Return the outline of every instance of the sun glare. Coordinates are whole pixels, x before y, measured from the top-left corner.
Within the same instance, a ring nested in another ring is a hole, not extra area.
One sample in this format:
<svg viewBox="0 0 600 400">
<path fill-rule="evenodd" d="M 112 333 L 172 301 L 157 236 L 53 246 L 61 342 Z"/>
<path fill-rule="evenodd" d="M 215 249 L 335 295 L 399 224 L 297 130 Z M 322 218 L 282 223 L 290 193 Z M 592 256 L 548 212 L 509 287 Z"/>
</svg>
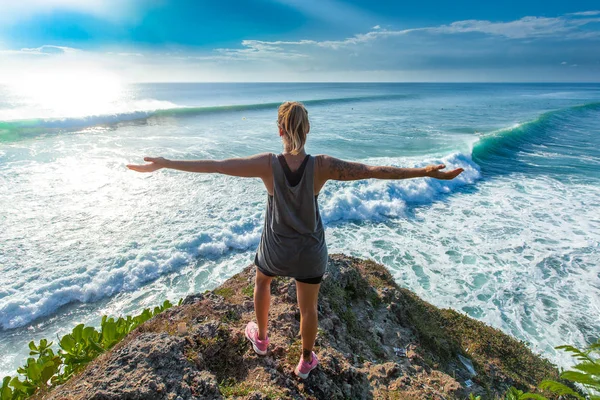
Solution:
<svg viewBox="0 0 600 400">
<path fill-rule="evenodd" d="M 65 71 L 29 73 L 21 78 L 18 83 L 11 85 L 16 95 L 20 97 L 23 102 L 30 106 L 36 107 L 44 116 L 54 118 L 77 117 L 104 114 L 115 112 L 117 104 L 123 97 L 123 87 L 117 76 L 104 71 L 82 70 L 78 69 Z"/>
</svg>

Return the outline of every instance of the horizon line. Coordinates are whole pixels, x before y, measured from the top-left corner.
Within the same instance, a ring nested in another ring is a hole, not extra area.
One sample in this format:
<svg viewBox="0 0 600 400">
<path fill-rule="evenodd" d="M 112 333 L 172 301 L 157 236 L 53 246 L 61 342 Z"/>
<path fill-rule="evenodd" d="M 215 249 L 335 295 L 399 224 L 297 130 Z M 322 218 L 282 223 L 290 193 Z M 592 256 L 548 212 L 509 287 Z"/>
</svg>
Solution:
<svg viewBox="0 0 600 400">
<path fill-rule="evenodd" d="M 359 84 L 600 84 L 600 80 L 596 81 L 137 81 L 123 82 L 130 84 L 178 84 L 201 83 L 215 84 L 218 83 L 234 83 L 263 84 L 276 84 L 285 83 L 308 84 Z"/>
</svg>

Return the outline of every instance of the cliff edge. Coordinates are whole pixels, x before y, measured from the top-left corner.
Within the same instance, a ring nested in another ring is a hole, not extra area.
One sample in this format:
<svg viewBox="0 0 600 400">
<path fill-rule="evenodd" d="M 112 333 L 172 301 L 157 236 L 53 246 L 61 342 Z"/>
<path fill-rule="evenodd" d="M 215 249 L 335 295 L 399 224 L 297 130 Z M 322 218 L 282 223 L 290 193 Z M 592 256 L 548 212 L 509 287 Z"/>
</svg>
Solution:
<svg viewBox="0 0 600 400">
<path fill-rule="evenodd" d="M 399 287 L 385 267 L 374 262 L 342 255 L 331 255 L 320 293 L 319 304 L 319 328 L 315 350 L 321 363 L 306 381 L 300 380 L 292 372 L 300 356 L 299 317 L 294 280 L 284 278 L 273 279 L 269 332 L 271 342 L 267 356 L 262 357 L 255 354 L 243 334 L 246 323 L 254 318 L 253 302 L 254 266 L 249 266 L 212 291 L 187 297 L 181 305 L 167 310 L 137 328 L 111 350 L 96 359 L 79 375 L 47 394 L 36 396 L 48 399 L 219 399 L 228 398 L 261 399 L 464 399 L 471 393 L 492 399 L 503 394 L 511 386 L 530 391 L 544 378 L 557 379 L 557 370 L 550 362 L 532 353 L 525 344 L 489 326 L 450 309 L 440 309 L 422 300 L 410 291 Z"/>
</svg>

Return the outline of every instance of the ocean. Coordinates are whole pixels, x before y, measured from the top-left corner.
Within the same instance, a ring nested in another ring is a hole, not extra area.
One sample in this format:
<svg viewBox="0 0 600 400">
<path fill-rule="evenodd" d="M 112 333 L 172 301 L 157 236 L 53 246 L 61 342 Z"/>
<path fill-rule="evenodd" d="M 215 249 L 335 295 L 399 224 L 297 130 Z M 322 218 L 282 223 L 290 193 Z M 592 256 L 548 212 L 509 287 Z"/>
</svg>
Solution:
<svg viewBox="0 0 600 400">
<path fill-rule="evenodd" d="M 282 151 L 276 124 L 278 103 L 288 100 L 304 101 L 312 123 L 306 151 L 365 163 L 411 167 L 443 162 L 450 168 L 461 167 L 466 171 L 453 181 L 432 180 L 329 182 L 318 197 L 330 252 L 370 258 L 386 265 L 400 286 L 410 289 L 436 306 L 453 308 L 527 342 L 532 350 L 565 367 L 571 359 L 552 347 L 565 344 L 584 346 L 600 335 L 600 84 L 567 84 L 241 83 L 187 84 L 98 85 L 98 90 L 80 97 L 56 85 L 48 92 L 0 86 L 0 376 L 13 374 L 28 354 L 28 341 L 62 336 L 79 323 L 98 325 L 102 315 L 130 314 L 160 303 L 215 287 L 251 263 L 260 238 L 267 196 L 261 180 L 163 170 L 149 175 L 126 170 L 127 163 L 141 163 L 144 155 L 179 159 L 224 158 Z"/>
</svg>

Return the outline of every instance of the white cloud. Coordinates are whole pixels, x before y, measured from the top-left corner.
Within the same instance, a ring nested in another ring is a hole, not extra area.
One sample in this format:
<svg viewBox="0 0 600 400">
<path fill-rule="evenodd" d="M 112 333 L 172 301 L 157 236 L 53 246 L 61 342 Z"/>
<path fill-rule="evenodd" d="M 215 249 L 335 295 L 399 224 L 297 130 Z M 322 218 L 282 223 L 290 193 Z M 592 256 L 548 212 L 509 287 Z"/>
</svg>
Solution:
<svg viewBox="0 0 600 400">
<path fill-rule="evenodd" d="M 0 50 L 0 55 L 22 55 L 45 56 L 49 56 L 59 54 L 69 54 L 77 52 L 81 50 L 73 48 L 64 46 L 45 45 L 35 48 L 23 48 L 19 50 Z"/>
<path fill-rule="evenodd" d="M 560 35 L 567 35 L 566 37 L 575 35 L 582 32 L 577 32 L 578 28 L 585 25 L 596 22 L 600 22 L 600 18 L 581 19 L 565 17 L 567 16 L 553 18 L 539 17 L 534 17 L 528 16 L 515 21 L 505 22 L 494 22 L 482 20 L 468 20 L 455 22 L 449 25 L 445 25 L 435 28 L 427 28 L 428 31 L 442 33 L 464 33 L 475 32 L 506 37 L 512 39 L 538 38 L 545 37 L 556 37 Z"/>
<path fill-rule="evenodd" d="M 312 72 L 321 74 L 339 68 L 353 68 L 358 71 L 396 69 L 439 68 L 463 68 L 462 64 L 477 63 L 475 68 L 492 67 L 499 68 L 496 64 L 515 70 L 518 65 L 530 64 L 535 68 L 560 64 L 562 60 L 557 57 L 577 57 L 576 53 L 566 51 L 571 45 L 558 45 L 568 39 L 573 43 L 583 40 L 595 40 L 600 38 L 600 31 L 583 26 L 600 21 L 600 18 L 578 17 L 566 15 L 555 18 L 537 17 L 525 17 L 514 21 L 500 22 L 477 20 L 464 20 L 445 25 L 398 30 L 382 29 L 380 25 L 374 26 L 368 32 L 337 40 L 301 40 L 283 41 L 243 40 L 240 48 L 225 48 L 215 49 L 212 54 L 190 57 L 200 62 L 211 62 L 230 67 L 234 65 L 246 66 L 250 63 L 268 68 L 290 68 L 290 60 L 298 74 Z M 505 56 L 510 51 L 510 57 Z"/>
<path fill-rule="evenodd" d="M 245 40 L 241 41 L 242 49 L 224 48 L 216 49 L 215 51 L 222 54 L 226 54 L 231 57 L 239 57 L 245 55 L 254 57 L 268 54 L 285 58 L 302 56 L 301 50 L 297 48 L 309 46 L 332 49 L 338 49 L 351 45 L 355 45 L 369 42 L 381 37 L 398 36 L 403 35 L 416 30 L 412 29 L 397 31 L 378 30 L 369 32 L 364 34 L 358 34 L 352 37 L 341 40 L 326 40 L 322 41 L 310 40 L 288 41 L 273 41 Z"/>
<path fill-rule="evenodd" d="M 397 80 L 409 77 L 414 80 L 492 80 L 498 76 L 509 76 L 528 70 L 530 80 L 552 80 L 553 71 L 565 71 L 564 66 L 578 66 L 576 77 L 569 75 L 564 79 L 598 80 L 600 70 L 595 55 L 600 53 L 599 30 L 591 23 L 598 22 L 599 18 L 566 15 L 555 18 L 528 17 L 506 22 L 497 22 L 474 20 L 459 21 L 445 25 L 399 30 L 389 30 L 376 25 L 365 33 L 334 40 L 243 40 L 238 48 L 221 48 L 210 51 L 195 49 L 154 52 L 142 52 L 134 48 L 112 48 L 101 51 L 85 51 L 63 46 L 44 45 L 39 47 L 0 51 L 0 78 L 7 81 L 27 70 L 38 69 L 59 69 L 69 65 L 75 68 L 99 67 L 123 76 L 123 80 L 146 81 L 179 81 L 192 80 L 211 81 L 346 80 Z"/>
<path fill-rule="evenodd" d="M 251 61 L 286 60 L 304 58 L 308 57 L 308 55 L 298 50 L 291 48 L 285 50 L 285 47 L 299 46 L 306 44 L 316 44 L 319 42 L 311 41 L 300 41 L 296 42 L 290 41 L 274 41 L 270 42 L 255 40 L 243 40 L 241 44 L 243 48 L 239 49 L 222 48 L 214 50 L 215 54 L 209 55 L 200 55 L 180 56 L 181 59 L 203 60 L 222 61 L 229 61 L 242 60 Z"/>
<path fill-rule="evenodd" d="M 137 52 L 108 52 L 105 54 L 111 55 L 115 55 L 123 57 L 144 57 L 144 54 Z"/>
<path fill-rule="evenodd" d="M 591 16 L 600 15 L 600 10 L 595 10 L 593 11 L 589 11 L 577 12 L 568 14 L 566 15 L 581 16 Z"/>
<path fill-rule="evenodd" d="M 568 15 L 554 18 L 538 17 L 524 17 L 518 20 L 506 22 L 494 22 L 483 20 L 469 20 L 457 21 L 447 25 L 399 30 L 391 30 L 381 29 L 380 25 L 374 26 L 371 31 L 340 40 L 322 40 L 275 41 L 243 40 L 241 49 L 216 49 L 217 52 L 230 58 L 253 58 L 269 56 L 284 58 L 295 58 L 303 56 L 300 47 L 319 47 L 337 50 L 343 48 L 363 44 L 381 39 L 401 36 L 417 33 L 425 33 L 441 35 L 454 35 L 472 33 L 504 37 L 510 39 L 529 39 L 554 38 L 562 40 L 569 39 L 587 39 L 600 37 L 600 32 L 593 30 L 585 31 L 579 28 L 585 25 L 600 22 L 600 18 L 572 18 Z M 581 13 L 581 15 L 591 15 L 596 11 Z"/>
</svg>

